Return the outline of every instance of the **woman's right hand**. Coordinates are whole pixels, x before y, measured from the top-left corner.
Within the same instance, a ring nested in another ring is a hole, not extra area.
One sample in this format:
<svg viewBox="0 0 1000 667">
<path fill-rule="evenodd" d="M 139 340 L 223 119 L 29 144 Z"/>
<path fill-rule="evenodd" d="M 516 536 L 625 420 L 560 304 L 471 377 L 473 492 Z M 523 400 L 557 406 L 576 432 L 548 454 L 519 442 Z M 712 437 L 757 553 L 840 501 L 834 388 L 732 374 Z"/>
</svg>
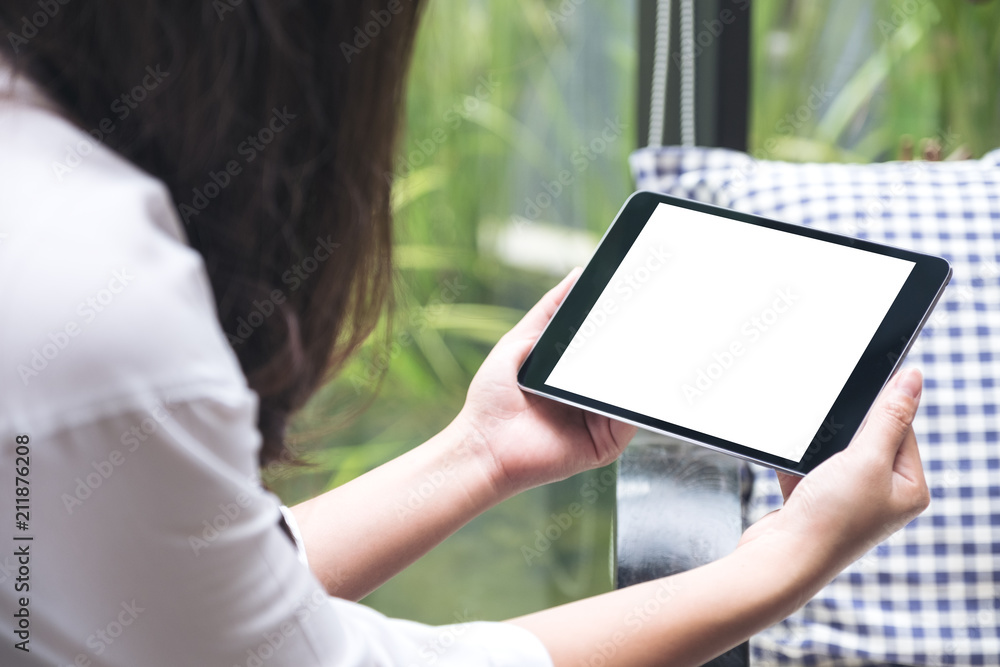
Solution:
<svg viewBox="0 0 1000 667">
<path fill-rule="evenodd" d="M 833 456 L 803 478 L 778 473 L 785 502 L 783 508 L 764 517 L 745 532 L 740 545 L 758 540 L 765 536 L 789 539 L 803 546 L 802 556 L 811 555 L 819 561 L 816 565 L 828 579 L 909 522 L 928 507 L 930 497 L 911 424 L 919 404 L 922 382 L 920 371 L 903 370 L 885 387 L 862 429 L 846 449 Z"/>
</svg>

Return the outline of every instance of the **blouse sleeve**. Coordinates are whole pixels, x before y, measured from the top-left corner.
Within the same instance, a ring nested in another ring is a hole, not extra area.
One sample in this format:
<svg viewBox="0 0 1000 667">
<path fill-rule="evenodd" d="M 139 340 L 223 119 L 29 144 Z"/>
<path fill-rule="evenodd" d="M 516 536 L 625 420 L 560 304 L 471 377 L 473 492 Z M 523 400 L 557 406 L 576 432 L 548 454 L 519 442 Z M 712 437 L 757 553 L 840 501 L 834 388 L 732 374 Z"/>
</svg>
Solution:
<svg viewBox="0 0 1000 667">
<path fill-rule="evenodd" d="M 24 654 L 5 639 L 0 654 L 1 664 L 296 666 L 547 666 L 552 664 L 540 641 L 526 630 L 503 623 L 477 622 L 437 627 L 388 618 L 367 607 L 328 596 L 282 528 L 280 501 L 257 482 L 251 456 L 260 439 L 254 424 L 257 396 L 243 386 L 177 387 L 172 394 L 105 409 L 107 416 L 32 438 L 33 497 L 31 557 L 31 654 Z M 1 587 L 5 611 L 0 625 L 10 625 L 13 587 Z M 3 496 L 13 497 L 11 475 L 2 476 Z M 5 437 L 3 470 L 15 453 Z M 4 544 L 13 542 L 8 528 Z"/>
</svg>

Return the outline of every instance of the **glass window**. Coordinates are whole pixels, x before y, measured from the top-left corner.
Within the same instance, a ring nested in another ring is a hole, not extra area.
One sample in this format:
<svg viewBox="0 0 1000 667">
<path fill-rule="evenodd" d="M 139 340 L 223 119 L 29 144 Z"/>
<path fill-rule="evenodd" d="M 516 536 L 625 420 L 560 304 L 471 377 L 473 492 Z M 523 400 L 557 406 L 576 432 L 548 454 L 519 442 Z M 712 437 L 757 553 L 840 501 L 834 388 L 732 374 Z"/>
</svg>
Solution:
<svg viewBox="0 0 1000 667">
<path fill-rule="evenodd" d="M 806 161 L 880 161 L 912 155 L 931 158 L 979 156 L 1000 145 L 1000 2 L 905 0 L 822 0 L 753 0 L 751 151 L 762 159 Z"/>
<path fill-rule="evenodd" d="M 636 16 L 632 2 L 597 3 L 580 0 L 431 0 L 425 9 L 408 91 L 405 135 L 395 180 L 397 307 L 387 356 L 372 344 L 314 399 L 295 426 L 295 437 L 313 465 L 270 476 L 273 488 L 290 504 L 334 487 L 419 444 L 444 427 L 461 408 L 469 382 L 490 348 L 548 288 L 588 257 L 632 187 L 626 157 L 635 146 Z M 365 600 L 387 614 L 433 623 L 510 617 L 611 589 L 611 525 L 614 495 L 613 470 L 605 468 L 520 495 L 480 517 Z M 370 401 L 368 409 L 345 424 L 346 418 Z M 384 366 L 388 369 L 376 396 L 376 381 Z M 414 496 L 410 510 L 418 512 L 422 499 Z"/>
</svg>

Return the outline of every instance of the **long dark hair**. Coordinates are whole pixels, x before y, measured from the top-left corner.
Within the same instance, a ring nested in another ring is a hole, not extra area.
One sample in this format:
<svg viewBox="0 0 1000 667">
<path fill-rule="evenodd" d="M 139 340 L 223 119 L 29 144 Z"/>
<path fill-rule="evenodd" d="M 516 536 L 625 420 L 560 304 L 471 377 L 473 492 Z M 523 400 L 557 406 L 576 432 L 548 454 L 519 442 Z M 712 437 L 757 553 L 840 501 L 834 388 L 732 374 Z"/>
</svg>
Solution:
<svg viewBox="0 0 1000 667">
<path fill-rule="evenodd" d="M 404 95 L 404 83 L 419 13 L 418 0 L 218 0 L 211 2 L 136 0 L 108 3 L 7 0 L 0 7 L 4 54 L 54 98 L 76 124 L 167 185 L 192 244 L 204 257 L 215 295 L 219 319 L 236 352 L 249 383 L 260 397 L 261 464 L 275 461 L 284 452 L 287 420 L 374 329 L 391 297 L 390 174 Z"/>
</svg>

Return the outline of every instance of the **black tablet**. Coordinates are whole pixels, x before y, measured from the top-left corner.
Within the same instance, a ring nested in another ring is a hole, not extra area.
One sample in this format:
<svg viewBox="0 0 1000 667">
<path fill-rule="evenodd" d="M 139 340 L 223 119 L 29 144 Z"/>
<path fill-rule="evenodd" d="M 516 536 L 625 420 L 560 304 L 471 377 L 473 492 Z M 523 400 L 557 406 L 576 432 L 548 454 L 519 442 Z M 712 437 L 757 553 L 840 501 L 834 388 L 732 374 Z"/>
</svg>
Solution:
<svg viewBox="0 0 1000 667">
<path fill-rule="evenodd" d="M 521 366 L 517 378 L 522 389 L 801 476 L 849 444 L 884 385 L 895 372 L 950 279 L 951 267 L 944 259 L 651 192 L 637 192 L 627 200 L 579 278 Z"/>
</svg>

